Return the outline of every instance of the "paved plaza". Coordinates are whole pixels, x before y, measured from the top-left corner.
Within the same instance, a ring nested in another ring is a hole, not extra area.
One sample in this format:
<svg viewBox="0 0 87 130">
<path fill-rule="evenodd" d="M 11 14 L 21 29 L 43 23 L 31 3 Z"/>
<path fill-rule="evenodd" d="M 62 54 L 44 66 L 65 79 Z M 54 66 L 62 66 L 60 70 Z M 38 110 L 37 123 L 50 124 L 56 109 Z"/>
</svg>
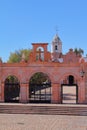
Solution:
<svg viewBox="0 0 87 130">
<path fill-rule="evenodd" d="M 38 115 L 22 114 L 0 114 L 0 130 L 87 130 L 87 117 L 85 116 L 73 116 L 51 115 Z"/>
</svg>

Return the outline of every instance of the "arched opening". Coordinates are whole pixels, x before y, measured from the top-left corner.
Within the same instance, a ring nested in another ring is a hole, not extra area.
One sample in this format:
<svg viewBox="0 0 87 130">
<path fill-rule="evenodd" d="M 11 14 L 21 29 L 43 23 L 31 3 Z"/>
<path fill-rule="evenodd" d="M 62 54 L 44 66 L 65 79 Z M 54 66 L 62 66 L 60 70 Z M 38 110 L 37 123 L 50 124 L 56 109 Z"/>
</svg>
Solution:
<svg viewBox="0 0 87 130">
<path fill-rule="evenodd" d="M 55 50 L 58 50 L 58 48 L 56 44 L 55 46 Z"/>
<path fill-rule="evenodd" d="M 18 77 L 12 76 L 8 76 L 5 81 L 4 88 L 4 98 L 5 102 L 19 102 L 19 98 L 20 88 L 20 84 L 17 78 Z"/>
<path fill-rule="evenodd" d="M 36 73 L 31 77 L 29 84 L 29 102 L 38 103 L 50 103 L 51 101 L 51 82 L 48 76 L 47 75 L 47 74 L 40 72 Z"/>
<path fill-rule="evenodd" d="M 43 47 L 38 47 L 36 51 L 37 51 L 36 54 L 36 60 L 44 61 L 44 51 Z"/>
<path fill-rule="evenodd" d="M 63 80 L 63 84 L 61 84 L 61 100 L 62 98 L 61 103 L 71 104 L 75 104 L 78 103 L 78 86 L 76 81 L 73 75 L 70 75 L 64 78 L 66 79 Z"/>
<path fill-rule="evenodd" d="M 70 75 L 69 74 L 68 81 L 69 81 L 69 85 L 73 85 L 74 83 L 74 76 Z"/>
</svg>

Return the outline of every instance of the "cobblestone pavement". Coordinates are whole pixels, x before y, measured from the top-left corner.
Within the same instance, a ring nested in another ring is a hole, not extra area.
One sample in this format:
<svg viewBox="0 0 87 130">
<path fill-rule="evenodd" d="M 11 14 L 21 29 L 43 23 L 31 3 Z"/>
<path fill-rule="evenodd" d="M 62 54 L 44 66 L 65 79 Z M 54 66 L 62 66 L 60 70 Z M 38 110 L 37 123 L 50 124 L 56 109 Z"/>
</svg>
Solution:
<svg viewBox="0 0 87 130">
<path fill-rule="evenodd" d="M 38 115 L 22 114 L 0 114 L 0 130 L 87 130 L 87 117 L 85 116 L 72 116 L 56 115 Z"/>
</svg>

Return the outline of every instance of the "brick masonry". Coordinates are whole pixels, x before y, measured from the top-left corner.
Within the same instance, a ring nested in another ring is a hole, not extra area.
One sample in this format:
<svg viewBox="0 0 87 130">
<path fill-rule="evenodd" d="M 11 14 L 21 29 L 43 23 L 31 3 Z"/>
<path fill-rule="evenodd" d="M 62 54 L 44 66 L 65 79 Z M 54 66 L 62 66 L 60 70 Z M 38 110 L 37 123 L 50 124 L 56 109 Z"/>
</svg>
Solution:
<svg viewBox="0 0 87 130">
<path fill-rule="evenodd" d="M 42 72 L 46 74 L 47 74 L 51 81 L 52 91 L 51 103 L 61 103 L 61 84 L 69 84 L 69 79 L 68 81 L 69 76 L 73 76 L 74 80 L 74 84 L 77 84 L 78 88 L 78 103 L 87 103 L 87 64 L 81 56 L 77 56 L 73 51 L 72 49 L 68 50 L 70 51 L 64 55 L 63 54 L 55 53 L 59 55 L 58 56 L 59 60 L 57 61 L 52 59 L 54 55 L 54 54 L 49 52 L 47 49 L 48 43 L 33 43 L 33 48 L 31 53 L 29 57 L 29 61 L 27 62 L 26 62 L 22 59 L 23 60 L 19 63 L 6 63 L 0 62 L 0 102 L 4 102 L 4 94 L 5 82 L 6 78 L 10 75 L 13 75 L 17 77 L 20 83 L 20 102 L 28 102 L 29 100 L 29 82 L 32 75 L 38 72 Z M 84 75 L 81 75 L 80 72 L 83 71 L 84 69 Z M 61 58 L 62 59 L 64 60 L 61 62 L 59 62 Z M 41 51 L 42 47 L 44 49 Z"/>
</svg>

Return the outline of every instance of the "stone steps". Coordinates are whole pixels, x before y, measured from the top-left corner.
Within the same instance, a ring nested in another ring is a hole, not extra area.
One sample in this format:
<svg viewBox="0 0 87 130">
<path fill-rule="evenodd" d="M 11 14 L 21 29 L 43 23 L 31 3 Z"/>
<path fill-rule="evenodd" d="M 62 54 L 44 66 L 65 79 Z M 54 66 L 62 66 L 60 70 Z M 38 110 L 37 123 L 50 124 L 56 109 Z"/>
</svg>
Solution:
<svg viewBox="0 0 87 130">
<path fill-rule="evenodd" d="M 82 116 L 87 116 L 87 108 L 86 104 L 85 106 L 75 105 L 77 106 L 73 105 L 74 106 L 70 105 L 72 106 L 68 105 L 52 105 L 48 104 L 50 105 L 44 105 L 46 104 L 42 105 L 43 104 L 36 105 L 32 104 L 34 105 L 29 105 L 25 104 L 23 105 L 13 104 L 15 105 L 8 104 L 10 105 L 6 104 L 7 105 L 3 104 L 5 105 L 0 105 L 0 115 L 1 113 L 4 114 L 36 114 L 51 115 L 67 115 Z"/>
</svg>

